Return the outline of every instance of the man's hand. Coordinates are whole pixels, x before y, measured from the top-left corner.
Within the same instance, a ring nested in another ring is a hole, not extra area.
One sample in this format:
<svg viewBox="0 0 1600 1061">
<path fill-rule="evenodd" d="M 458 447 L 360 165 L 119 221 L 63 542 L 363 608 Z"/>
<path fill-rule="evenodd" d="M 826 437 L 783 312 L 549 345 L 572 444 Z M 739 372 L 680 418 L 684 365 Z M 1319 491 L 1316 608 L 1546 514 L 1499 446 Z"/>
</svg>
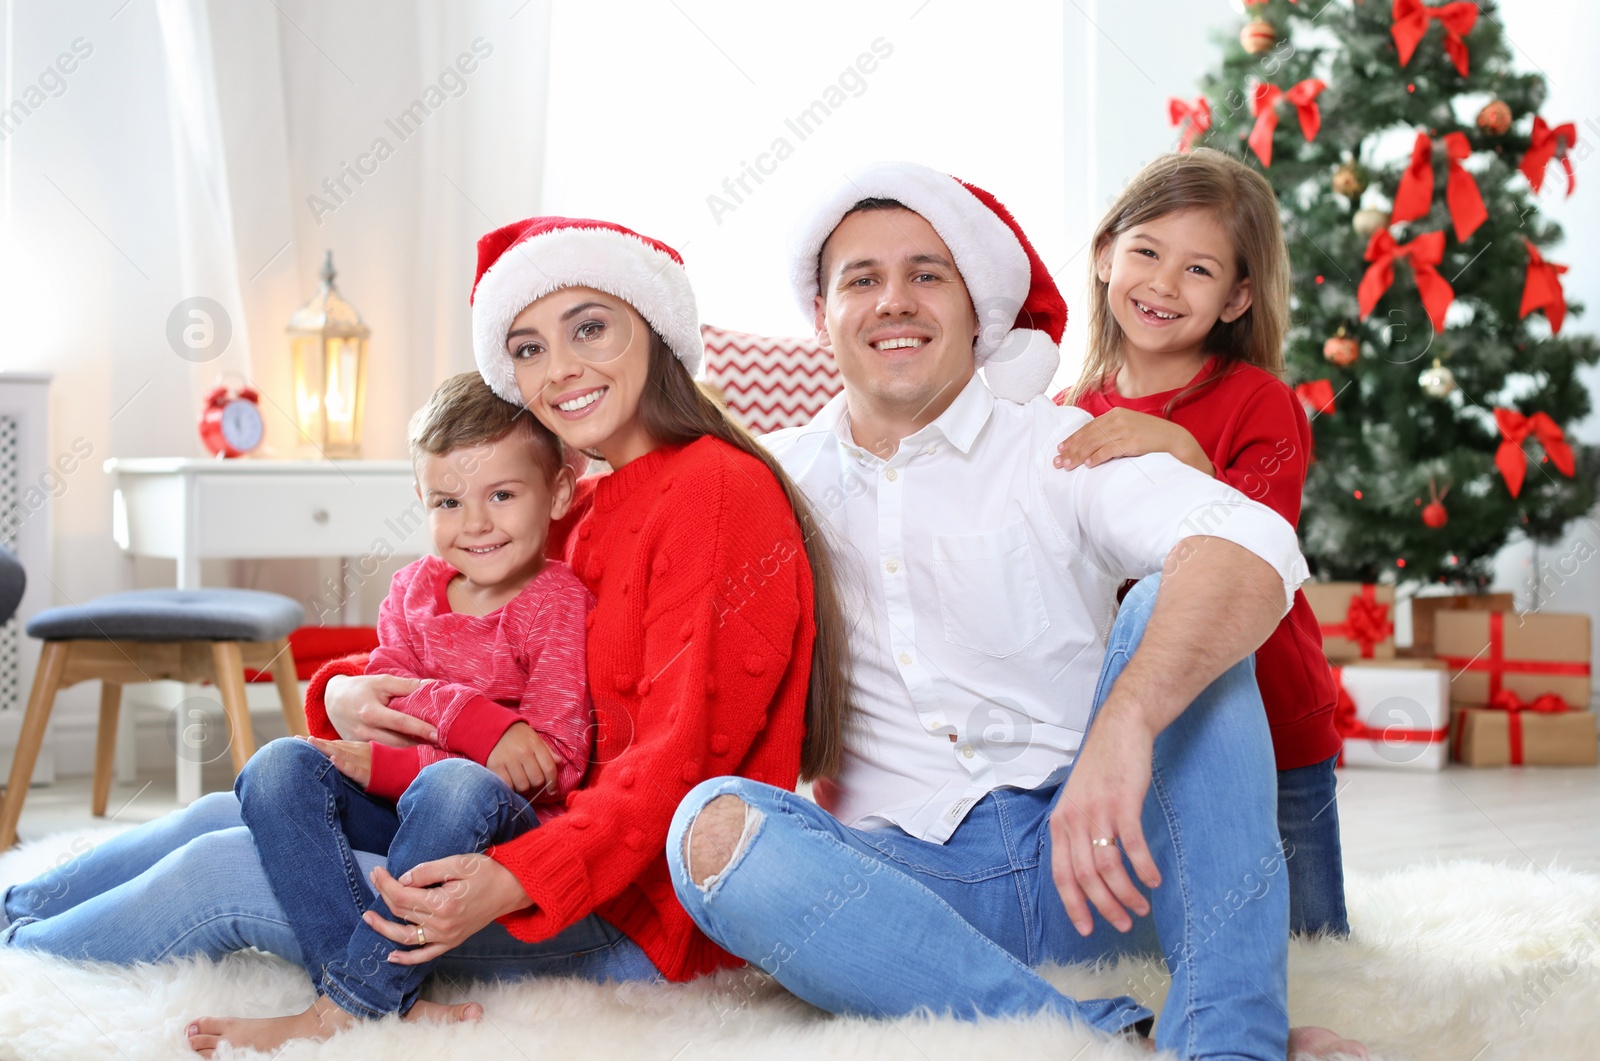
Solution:
<svg viewBox="0 0 1600 1061">
<path fill-rule="evenodd" d="M 533 801 L 555 787 L 558 777 L 556 760 L 545 741 L 527 724 L 519 721 L 508 728 L 492 750 L 485 765 L 499 776 L 516 792 Z"/>
<path fill-rule="evenodd" d="M 329 757 L 336 769 L 343 775 L 364 789 L 369 786 L 371 778 L 372 746 L 368 741 L 331 741 L 315 737 L 304 737 L 308 742 Z"/>
<path fill-rule="evenodd" d="M 1058 454 L 1053 463 L 1059 468 L 1070 469 L 1079 465 L 1095 466 L 1116 458 L 1136 456 L 1157 452 L 1165 452 L 1208 475 L 1214 474 L 1214 467 L 1193 435 L 1183 427 L 1162 418 L 1115 407 L 1080 428 L 1058 445 Z"/>
<path fill-rule="evenodd" d="M 381 866 L 373 870 L 370 882 L 399 921 L 386 920 L 371 909 L 362 914 L 363 920 L 380 935 L 413 949 L 392 951 L 387 960 L 409 966 L 436 959 L 503 915 L 531 906 L 531 900 L 511 871 L 485 854 L 462 854 L 420 864 L 397 880 Z"/>
<path fill-rule="evenodd" d="M 1123 710 L 1114 690 L 1092 726 L 1049 822 L 1052 845 L 1052 876 L 1071 920 L 1081 935 L 1088 936 L 1094 925 L 1087 905 L 1091 903 L 1110 924 L 1124 933 L 1132 928 L 1131 914 L 1142 917 L 1150 911 L 1148 903 L 1125 872 L 1122 855 L 1126 853 L 1140 879 L 1151 889 L 1160 885 L 1160 876 L 1142 834 L 1142 811 L 1151 776 L 1154 734 L 1133 710 Z M 1110 845 L 1093 846 L 1095 839 L 1111 839 Z"/>
<path fill-rule="evenodd" d="M 324 703 L 329 721 L 344 740 L 373 741 L 395 747 L 408 747 L 428 743 L 437 744 L 438 732 L 432 724 L 388 707 L 389 700 L 414 692 L 424 684 L 421 680 L 386 674 L 356 676 L 337 676 L 329 680 L 324 691 Z"/>
</svg>

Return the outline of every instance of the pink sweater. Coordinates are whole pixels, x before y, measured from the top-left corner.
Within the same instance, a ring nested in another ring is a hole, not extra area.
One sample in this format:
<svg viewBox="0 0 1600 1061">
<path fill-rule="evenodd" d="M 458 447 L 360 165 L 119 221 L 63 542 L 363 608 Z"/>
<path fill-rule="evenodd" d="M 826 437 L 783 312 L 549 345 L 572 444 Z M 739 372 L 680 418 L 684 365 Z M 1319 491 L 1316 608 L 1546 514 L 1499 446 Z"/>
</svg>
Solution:
<svg viewBox="0 0 1600 1061">
<path fill-rule="evenodd" d="M 505 731 L 518 721 L 525 722 L 546 742 L 558 764 L 558 784 L 535 808 L 541 822 L 559 813 L 565 796 L 580 784 L 589 758 L 592 712 L 586 681 L 586 620 L 594 598 L 566 564 L 552 560 L 512 601 L 483 617 L 452 612 L 445 590 L 458 571 L 439 557 L 427 556 L 398 571 L 378 616 L 379 648 L 370 655 L 365 672 L 430 679 L 419 691 L 392 700 L 388 706 L 433 723 L 439 732 L 438 746 L 422 745 L 401 749 L 374 743 L 369 793 L 396 800 L 424 766 L 455 754 L 483 764 Z"/>
</svg>

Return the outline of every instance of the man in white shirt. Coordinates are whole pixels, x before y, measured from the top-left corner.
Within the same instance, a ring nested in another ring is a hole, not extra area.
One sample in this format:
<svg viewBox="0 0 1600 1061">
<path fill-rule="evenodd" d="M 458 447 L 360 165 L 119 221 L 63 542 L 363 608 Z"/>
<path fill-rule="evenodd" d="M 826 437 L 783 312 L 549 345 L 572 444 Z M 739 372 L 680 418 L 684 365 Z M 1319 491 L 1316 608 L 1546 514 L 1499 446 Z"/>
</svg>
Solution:
<svg viewBox="0 0 1600 1061">
<path fill-rule="evenodd" d="M 1070 1000 L 1030 970 L 1045 961 L 1081 961 L 1159 944 L 1173 974 L 1158 1045 L 1204 1055 L 1283 1059 L 1286 1047 L 1287 888 L 1277 836 L 1273 755 L 1249 656 L 1275 627 L 1307 572 L 1292 528 L 1272 511 L 1161 453 L 1066 471 L 1051 466 L 1058 443 L 1090 418 L 1037 397 L 1054 371 L 1066 306 L 1017 224 L 988 194 L 924 167 L 895 163 L 856 173 L 817 209 L 795 252 L 794 284 L 840 367 L 845 389 L 808 425 L 763 439 L 807 495 L 835 550 L 852 629 L 852 688 L 858 713 L 839 777 L 817 782 L 817 803 L 743 778 L 714 779 L 697 786 L 678 809 L 667 850 L 680 900 L 712 939 L 771 973 L 799 996 L 835 1012 L 899 1016 L 925 1007 L 976 1018 L 1052 1010 L 1111 1032 L 1148 1027 L 1149 1012 L 1132 999 Z M 1131 591 L 1118 614 L 1118 585 L 1160 571 Z"/>
</svg>

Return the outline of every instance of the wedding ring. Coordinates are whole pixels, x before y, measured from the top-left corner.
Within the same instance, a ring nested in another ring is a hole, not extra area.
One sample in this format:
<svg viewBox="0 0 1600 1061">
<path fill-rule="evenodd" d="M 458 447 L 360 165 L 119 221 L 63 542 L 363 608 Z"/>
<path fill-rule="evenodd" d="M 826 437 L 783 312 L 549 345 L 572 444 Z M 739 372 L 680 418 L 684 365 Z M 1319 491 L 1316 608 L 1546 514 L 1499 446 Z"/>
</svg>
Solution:
<svg viewBox="0 0 1600 1061">
<path fill-rule="evenodd" d="M 1092 839 L 1091 846 L 1097 848 L 1113 846 L 1114 842 L 1114 838 L 1100 838 Z"/>
<path fill-rule="evenodd" d="M 424 929 L 420 924 L 417 927 L 417 946 L 426 946 L 426 941 Z"/>
</svg>

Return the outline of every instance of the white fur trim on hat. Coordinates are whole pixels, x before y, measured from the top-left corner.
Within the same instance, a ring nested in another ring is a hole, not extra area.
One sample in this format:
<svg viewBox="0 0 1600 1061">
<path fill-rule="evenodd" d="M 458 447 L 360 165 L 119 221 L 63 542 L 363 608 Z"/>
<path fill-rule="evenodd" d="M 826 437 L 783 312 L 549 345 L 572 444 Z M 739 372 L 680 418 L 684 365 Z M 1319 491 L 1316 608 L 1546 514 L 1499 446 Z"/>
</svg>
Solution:
<svg viewBox="0 0 1600 1061">
<path fill-rule="evenodd" d="M 1022 404 L 1046 393 L 1060 364 L 1060 347 L 1048 334 L 1034 329 L 1015 329 L 1009 333 L 983 365 L 983 373 L 991 391 L 998 397 Z"/>
<path fill-rule="evenodd" d="M 657 331 L 692 375 L 699 372 L 704 352 L 695 297 L 684 268 L 672 258 L 634 236 L 606 228 L 566 227 L 537 234 L 508 247 L 480 278 L 475 289 L 472 318 L 474 350 L 480 372 L 498 396 L 522 405 L 506 337 L 514 320 L 529 304 L 558 289 L 581 286 L 603 291 L 628 303 Z"/>
<path fill-rule="evenodd" d="M 977 363 L 983 365 L 1006 337 L 1030 290 L 1030 262 L 1021 244 L 1006 223 L 955 178 L 920 164 L 904 162 L 878 163 L 847 175 L 843 182 L 808 211 L 791 241 L 791 282 L 801 311 L 807 321 L 814 319 L 814 300 L 818 293 L 818 258 L 825 242 L 855 202 L 869 198 L 894 199 L 927 220 L 952 253 L 977 314 L 981 332 L 974 350 Z"/>
</svg>

